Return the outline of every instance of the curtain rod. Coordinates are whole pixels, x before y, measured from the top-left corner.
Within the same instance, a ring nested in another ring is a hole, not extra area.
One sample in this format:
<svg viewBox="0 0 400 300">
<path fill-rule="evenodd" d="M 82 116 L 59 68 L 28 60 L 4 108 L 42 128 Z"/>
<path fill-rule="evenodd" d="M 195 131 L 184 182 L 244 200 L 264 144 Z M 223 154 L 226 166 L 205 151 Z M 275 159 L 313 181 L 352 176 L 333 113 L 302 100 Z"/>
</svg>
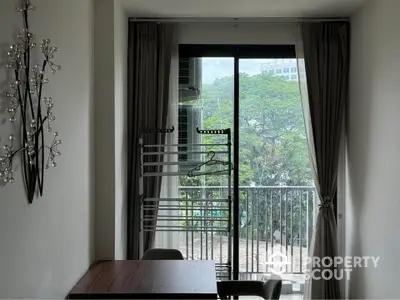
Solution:
<svg viewBox="0 0 400 300">
<path fill-rule="evenodd" d="M 317 22 L 333 22 L 348 21 L 350 17 L 320 18 L 299 18 L 280 17 L 260 18 L 148 18 L 136 17 L 132 17 L 128 19 L 132 22 L 148 22 L 171 23 L 294 23 Z"/>
</svg>

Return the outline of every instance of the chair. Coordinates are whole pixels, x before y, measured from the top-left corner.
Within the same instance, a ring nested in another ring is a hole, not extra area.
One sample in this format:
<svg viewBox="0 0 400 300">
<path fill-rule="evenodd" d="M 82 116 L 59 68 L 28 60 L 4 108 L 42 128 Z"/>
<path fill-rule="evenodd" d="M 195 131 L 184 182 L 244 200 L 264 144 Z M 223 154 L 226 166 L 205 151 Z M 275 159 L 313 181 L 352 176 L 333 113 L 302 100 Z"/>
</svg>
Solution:
<svg viewBox="0 0 400 300">
<path fill-rule="evenodd" d="M 170 249 L 152 248 L 154 249 L 150 249 L 145 252 L 142 258 L 142 260 L 183 260 L 184 258 L 182 254 L 179 250 L 175 249 Z"/>
<path fill-rule="evenodd" d="M 229 299 L 233 296 L 257 296 L 267 300 L 273 299 L 276 300 L 280 298 L 281 291 L 282 287 L 282 280 L 270 279 L 266 282 L 260 281 L 242 281 L 238 280 L 230 281 L 222 281 L 217 283 L 218 292 L 220 299 Z"/>
</svg>

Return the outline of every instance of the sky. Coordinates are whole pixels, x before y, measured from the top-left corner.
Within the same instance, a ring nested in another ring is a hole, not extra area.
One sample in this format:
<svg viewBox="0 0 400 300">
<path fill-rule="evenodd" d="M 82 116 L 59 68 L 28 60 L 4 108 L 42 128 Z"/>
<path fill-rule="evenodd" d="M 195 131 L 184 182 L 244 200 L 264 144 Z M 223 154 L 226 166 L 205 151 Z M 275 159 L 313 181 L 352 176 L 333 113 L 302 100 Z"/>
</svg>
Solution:
<svg viewBox="0 0 400 300">
<path fill-rule="evenodd" d="M 213 82 L 216 78 L 220 78 L 228 76 L 232 76 L 234 71 L 234 58 L 202 58 L 203 62 L 202 77 L 203 75 L 203 84 L 209 84 Z M 261 73 L 261 68 L 262 64 L 273 61 L 274 60 L 268 59 L 241 59 L 239 62 L 239 71 L 242 73 L 246 73 L 250 75 L 255 75 Z"/>
</svg>

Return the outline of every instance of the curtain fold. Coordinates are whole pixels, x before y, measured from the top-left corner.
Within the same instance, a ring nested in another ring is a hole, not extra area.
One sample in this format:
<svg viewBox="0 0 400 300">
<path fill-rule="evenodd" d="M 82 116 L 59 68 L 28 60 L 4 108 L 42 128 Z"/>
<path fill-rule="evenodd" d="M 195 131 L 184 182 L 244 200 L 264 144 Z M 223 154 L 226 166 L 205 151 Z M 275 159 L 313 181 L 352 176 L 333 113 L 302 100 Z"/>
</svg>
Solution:
<svg viewBox="0 0 400 300">
<path fill-rule="evenodd" d="M 168 145 L 168 150 L 171 152 L 177 152 L 178 150 L 177 144 L 179 135 L 178 126 L 179 115 L 178 111 L 179 103 L 179 56 L 178 43 L 176 33 L 174 29 L 171 62 L 171 66 L 169 96 L 169 103 L 167 128 L 175 127 L 175 130 L 166 136 L 165 144 Z M 179 232 L 158 231 L 156 237 L 154 245 L 155 248 L 179 248 L 180 236 Z M 171 198 L 175 199 L 179 198 L 179 191 L 178 187 L 179 183 L 179 178 L 176 176 L 169 176 L 167 177 L 163 177 L 160 198 Z M 179 212 L 175 210 L 162 210 L 163 220 L 165 216 L 179 218 Z M 179 171 L 178 164 L 174 164 L 170 165 L 164 166 L 163 172 L 174 173 Z M 178 163 L 178 154 L 170 154 L 165 156 L 164 161 L 170 163 Z M 172 201 L 160 201 L 160 205 L 165 207 L 168 205 L 179 206 L 179 201 Z M 172 225 L 170 221 L 158 221 L 158 225 L 163 226 L 170 225 L 179 226 L 179 221 L 175 221 Z M 159 216 L 161 218 L 161 211 Z"/>
<path fill-rule="evenodd" d="M 139 259 L 140 251 L 139 247 L 140 213 L 139 183 L 140 173 L 140 155 L 139 138 L 143 129 L 157 129 L 166 127 L 168 114 L 171 64 L 171 54 L 173 27 L 169 24 L 146 23 L 140 22 L 131 22 L 129 26 L 128 49 L 128 202 L 128 225 L 127 229 L 128 235 L 127 259 Z M 160 196 L 161 186 L 161 177 L 146 177 L 144 181 L 145 190 L 143 192 L 147 197 L 156 198 Z M 146 135 L 144 143 L 149 144 L 164 144 L 165 135 Z M 143 241 L 144 250 L 151 248 L 154 242 L 154 232 L 144 232 Z M 151 213 L 154 217 L 154 221 L 149 221 L 151 226 L 156 226 L 157 210 L 149 210 L 147 214 Z M 156 172 L 161 172 L 162 168 L 158 168 Z M 158 203 L 148 203 L 153 206 Z M 160 162 L 164 157 L 159 157 Z"/>
<path fill-rule="evenodd" d="M 331 23 L 314 23 L 301 25 L 302 44 L 298 48 L 298 54 L 303 50 L 304 60 L 299 59 L 299 72 L 300 84 L 308 141 L 311 165 L 313 169 L 315 185 L 320 202 L 315 229 L 311 244 L 310 258 L 321 258 L 328 257 L 332 259 L 337 255 L 336 211 L 337 201 L 337 181 L 339 162 L 339 151 L 343 133 L 342 127 L 346 104 L 348 100 L 350 27 L 349 22 L 341 22 Z M 304 299 L 340 299 L 340 292 L 339 283 L 336 277 L 316 280 L 312 276 L 306 283 Z M 311 275 L 316 268 L 321 273 L 324 269 L 335 270 L 335 266 L 327 267 L 311 265 L 308 270 Z M 306 79 L 307 88 L 303 85 Z M 305 74 L 301 74 L 301 70 L 305 70 Z"/>
</svg>

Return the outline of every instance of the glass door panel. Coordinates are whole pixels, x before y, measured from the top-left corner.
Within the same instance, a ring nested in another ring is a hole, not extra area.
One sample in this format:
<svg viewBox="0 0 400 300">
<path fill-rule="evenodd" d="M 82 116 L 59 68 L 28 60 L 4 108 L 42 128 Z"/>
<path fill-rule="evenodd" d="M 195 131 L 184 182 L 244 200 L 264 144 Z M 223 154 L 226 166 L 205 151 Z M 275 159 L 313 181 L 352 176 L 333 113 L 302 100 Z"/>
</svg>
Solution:
<svg viewBox="0 0 400 300">
<path fill-rule="evenodd" d="M 286 291 L 301 292 L 304 285 L 304 276 L 306 269 L 306 260 L 315 214 L 314 189 L 309 161 L 297 72 L 297 64 L 295 59 L 239 59 L 239 66 L 239 158 L 239 212 L 240 216 L 239 243 L 239 267 L 240 279 L 265 280 L 273 273 L 278 273 L 287 282 Z"/>
<path fill-rule="evenodd" d="M 158 241 L 162 235 L 166 236 L 158 246 L 163 247 L 171 247 L 179 249 L 186 259 L 198 260 L 203 259 L 216 261 L 218 279 L 230 279 L 232 245 L 228 230 L 224 231 L 223 228 L 229 228 L 228 220 L 231 205 L 228 199 L 228 186 L 229 178 L 225 175 L 207 175 L 191 177 L 186 175 L 201 163 L 211 159 L 210 152 L 214 150 L 216 160 L 227 160 L 227 135 L 199 135 L 196 129 L 209 130 L 233 128 L 234 66 L 234 57 L 190 57 L 180 59 L 179 76 L 178 151 L 179 171 L 181 175 L 178 179 L 178 190 L 179 200 L 162 212 L 166 219 L 176 219 L 173 229 L 164 233 L 158 234 Z M 222 170 L 228 167 L 220 165 L 206 168 L 216 170 Z M 170 240 L 174 241 L 172 246 Z"/>
</svg>

